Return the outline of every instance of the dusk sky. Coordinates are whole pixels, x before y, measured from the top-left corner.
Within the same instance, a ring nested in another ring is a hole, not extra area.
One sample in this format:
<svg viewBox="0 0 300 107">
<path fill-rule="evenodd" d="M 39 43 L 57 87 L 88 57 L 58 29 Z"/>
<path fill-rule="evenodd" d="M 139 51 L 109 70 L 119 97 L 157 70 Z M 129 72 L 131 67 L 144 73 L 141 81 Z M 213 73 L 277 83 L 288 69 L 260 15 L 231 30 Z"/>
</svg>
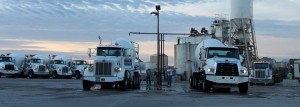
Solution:
<svg viewBox="0 0 300 107">
<path fill-rule="evenodd" d="M 117 38 L 125 38 L 136 42 L 140 44 L 140 56 L 143 61 L 149 61 L 150 55 L 156 54 L 156 35 L 135 35 L 129 36 L 128 32 L 156 32 L 157 18 L 148 14 L 155 10 L 155 5 L 161 5 L 160 18 L 160 32 L 167 32 L 188 33 L 191 27 L 193 27 L 199 30 L 203 27 L 209 28 L 212 21 L 216 14 L 226 14 L 230 17 L 230 0 L 147 0 L 143 1 L 139 0 L 50 0 L 0 0 L 0 53 L 6 53 L 23 52 L 27 54 L 64 54 L 69 55 L 75 58 L 87 59 L 87 49 L 96 47 L 99 43 L 98 36 L 102 37 L 104 43 L 109 43 Z M 270 57 L 279 60 L 293 58 L 300 58 L 300 49 L 298 48 L 300 40 L 300 15 L 298 11 L 300 10 L 300 0 L 254 0 L 253 17 L 259 57 Z M 178 36 L 166 36 L 166 53 L 169 57 L 170 63 L 172 66 L 174 58 L 174 45 Z"/>
</svg>

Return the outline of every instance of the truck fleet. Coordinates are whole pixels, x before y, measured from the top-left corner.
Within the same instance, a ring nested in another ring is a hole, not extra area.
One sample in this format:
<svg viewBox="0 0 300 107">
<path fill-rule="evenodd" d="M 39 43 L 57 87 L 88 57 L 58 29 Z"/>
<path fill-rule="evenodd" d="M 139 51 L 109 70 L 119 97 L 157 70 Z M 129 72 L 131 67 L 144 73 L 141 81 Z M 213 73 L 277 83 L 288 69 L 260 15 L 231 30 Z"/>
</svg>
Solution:
<svg viewBox="0 0 300 107">
<path fill-rule="evenodd" d="M 139 88 L 140 86 L 140 72 L 136 70 L 135 69 L 135 59 L 136 59 L 138 55 L 138 51 L 135 46 L 134 42 L 129 41 L 127 40 L 119 39 L 117 40 L 112 42 L 112 44 L 104 45 L 100 43 L 95 49 L 96 53 L 96 55 L 93 59 L 93 63 L 87 67 L 83 74 L 82 86 L 84 90 L 90 90 L 92 86 L 95 86 L 96 84 L 100 84 L 101 88 L 110 87 L 117 87 L 121 89 L 121 90 L 125 90 L 129 88 Z"/>
</svg>

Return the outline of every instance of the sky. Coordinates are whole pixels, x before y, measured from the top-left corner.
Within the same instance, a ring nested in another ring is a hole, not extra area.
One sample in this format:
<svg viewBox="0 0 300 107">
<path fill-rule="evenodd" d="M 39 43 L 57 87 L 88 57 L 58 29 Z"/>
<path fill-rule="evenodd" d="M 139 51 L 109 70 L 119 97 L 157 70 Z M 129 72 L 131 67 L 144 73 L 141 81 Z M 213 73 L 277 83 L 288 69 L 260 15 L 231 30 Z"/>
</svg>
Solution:
<svg viewBox="0 0 300 107">
<path fill-rule="evenodd" d="M 230 0 L 0 0 L 0 53 L 9 53 L 22 52 L 28 54 L 63 54 L 72 56 L 73 58 L 88 59 L 87 48 L 95 48 L 99 43 L 98 36 L 102 37 L 104 43 L 109 43 L 117 38 L 123 38 L 137 42 L 140 46 L 140 58 L 145 62 L 149 61 L 150 55 L 156 54 L 156 35 L 133 35 L 129 36 L 129 32 L 151 32 L 155 33 L 157 28 L 157 18 L 148 14 L 155 10 L 155 5 L 161 5 L 160 16 L 160 32 L 177 33 L 189 33 L 190 28 L 193 27 L 199 30 L 203 27 L 210 27 L 213 18 L 218 14 L 230 16 Z M 253 16 L 255 33 L 259 57 L 268 57 L 273 58 L 280 62 L 283 59 L 296 58 L 300 58 L 300 49 L 297 47 L 300 40 L 300 15 L 298 11 L 300 8 L 300 0 L 253 0 Z M 166 36 L 165 48 L 165 52 L 169 57 L 169 65 L 174 64 L 174 45 L 178 36 Z"/>
</svg>

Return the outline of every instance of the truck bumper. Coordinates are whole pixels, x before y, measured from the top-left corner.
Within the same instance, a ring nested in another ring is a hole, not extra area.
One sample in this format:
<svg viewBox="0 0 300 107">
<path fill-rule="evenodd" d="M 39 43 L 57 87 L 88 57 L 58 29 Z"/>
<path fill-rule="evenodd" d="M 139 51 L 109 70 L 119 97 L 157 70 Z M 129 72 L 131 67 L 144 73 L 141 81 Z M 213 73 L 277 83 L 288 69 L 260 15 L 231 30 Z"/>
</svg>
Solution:
<svg viewBox="0 0 300 107">
<path fill-rule="evenodd" d="M 12 75 L 19 74 L 19 71 L 17 70 L 0 70 L 0 73 L 3 75 Z"/>
<path fill-rule="evenodd" d="M 263 79 L 251 78 L 250 81 L 252 83 L 273 83 L 273 80 L 271 79 Z"/>
<path fill-rule="evenodd" d="M 43 76 L 46 75 L 50 75 L 49 72 L 34 72 L 35 75 L 39 75 Z"/>
<path fill-rule="evenodd" d="M 66 73 L 58 72 L 56 73 L 60 76 L 73 76 L 71 72 Z"/>
<path fill-rule="evenodd" d="M 86 80 L 98 83 L 114 82 L 118 82 L 123 81 L 124 78 L 122 77 L 105 77 L 101 76 L 103 77 L 99 76 L 84 76 L 83 79 Z"/>
<path fill-rule="evenodd" d="M 241 83 L 245 83 L 249 82 L 249 77 L 247 76 L 220 76 L 210 75 L 206 75 L 206 79 L 211 82 L 215 84 L 214 85 L 222 87 L 231 87 L 236 86 Z"/>
</svg>

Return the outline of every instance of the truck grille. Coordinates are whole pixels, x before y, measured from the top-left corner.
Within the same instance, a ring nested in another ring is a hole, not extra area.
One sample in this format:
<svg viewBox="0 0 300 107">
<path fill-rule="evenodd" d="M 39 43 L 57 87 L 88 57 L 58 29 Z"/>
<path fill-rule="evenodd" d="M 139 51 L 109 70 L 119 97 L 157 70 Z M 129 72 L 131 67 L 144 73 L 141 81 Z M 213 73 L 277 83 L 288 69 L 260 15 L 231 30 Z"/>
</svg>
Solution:
<svg viewBox="0 0 300 107">
<path fill-rule="evenodd" d="M 225 76 L 239 76 L 239 73 L 237 64 L 227 63 L 219 63 L 217 64 L 216 75 Z"/>
<path fill-rule="evenodd" d="M 263 71 L 256 71 L 255 73 L 255 77 L 258 78 L 265 78 L 265 72 Z"/>
<path fill-rule="evenodd" d="M 95 75 L 111 75 L 112 68 L 112 64 L 109 62 L 97 62 L 96 65 L 96 70 Z"/>
<path fill-rule="evenodd" d="M 39 66 L 39 70 L 37 71 L 41 72 L 45 72 L 46 68 L 45 66 L 41 65 Z"/>
<path fill-rule="evenodd" d="M 63 67 L 62 70 L 63 73 L 68 73 L 68 67 Z"/>
<path fill-rule="evenodd" d="M 5 65 L 4 71 L 5 70 L 14 70 L 14 65 Z"/>
</svg>

